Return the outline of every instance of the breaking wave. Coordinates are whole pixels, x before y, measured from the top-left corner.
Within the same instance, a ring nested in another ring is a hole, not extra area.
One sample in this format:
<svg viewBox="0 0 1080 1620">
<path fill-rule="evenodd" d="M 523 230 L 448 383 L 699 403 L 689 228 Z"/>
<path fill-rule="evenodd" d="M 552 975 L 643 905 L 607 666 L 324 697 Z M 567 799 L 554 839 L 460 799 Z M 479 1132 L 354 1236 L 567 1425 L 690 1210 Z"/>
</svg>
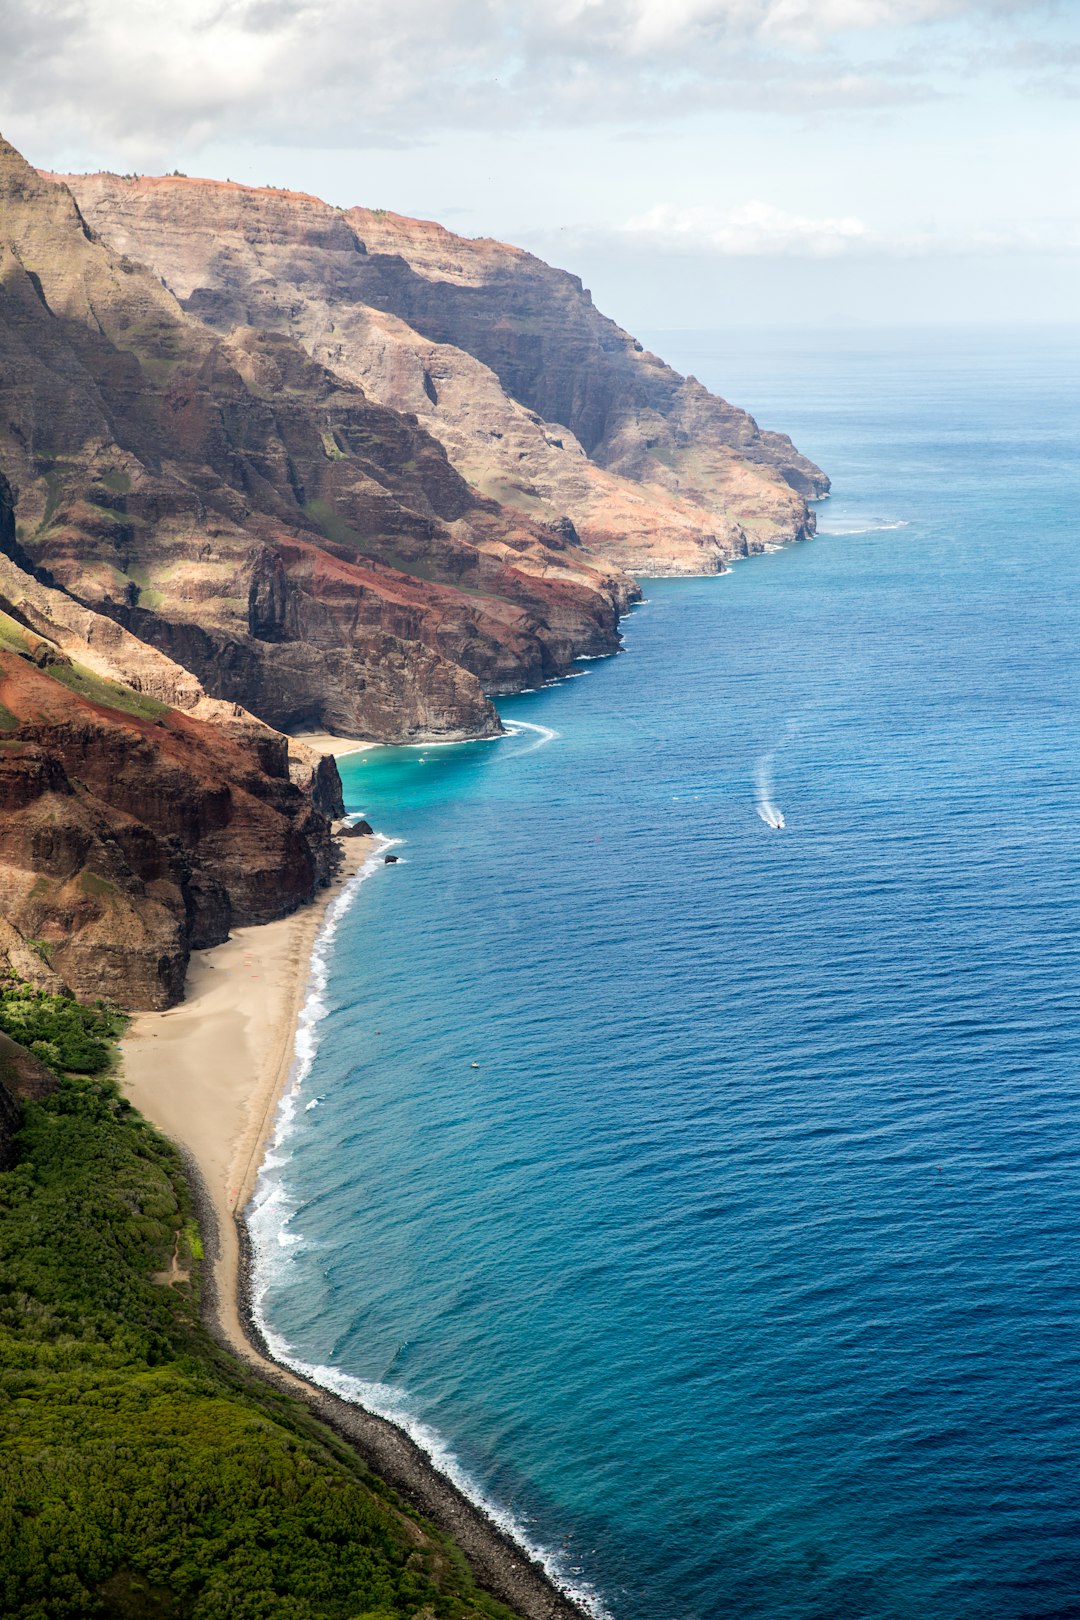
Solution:
<svg viewBox="0 0 1080 1620">
<path fill-rule="evenodd" d="M 271 1331 L 260 1316 L 258 1324 L 273 1358 L 324 1389 L 391 1422 L 406 1433 L 429 1460 L 433 1467 L 447 1479 L 504 1534 L 522 1548 L 545 1572 L 552 1584 L 597 1620 L 614 1620 L 597 1592 L 588 1584 L 571 1580 L 555 1553 L 533 1540 L 521 1519 L 488 1498 L 467 1472 L 444 1437 L 415 1413 L 404 1389 L 378 1381 L 361 1379 L 334 1367 L 309 1363 L 295 1356 L 285 1339 Z"/>
<path fill-rule="evenodd" d="M 909 526 L 907 520 L 862 520 L 854 519 L 847 523 L 842 520 L 827 527 L 819 526 L 817 532 L 819 536 L 842 538 L 895 531 Z"/>
</svg>

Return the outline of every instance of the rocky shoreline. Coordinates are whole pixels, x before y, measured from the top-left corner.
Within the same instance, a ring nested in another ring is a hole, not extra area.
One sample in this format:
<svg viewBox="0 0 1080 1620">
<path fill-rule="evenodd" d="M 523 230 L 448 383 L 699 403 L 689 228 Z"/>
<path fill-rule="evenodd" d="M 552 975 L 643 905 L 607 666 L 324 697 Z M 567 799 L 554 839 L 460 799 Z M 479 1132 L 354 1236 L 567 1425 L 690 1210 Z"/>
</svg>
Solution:
<svg viewBox="0 0 1080 1620">
<path fill-rule="evenodd" d="M 211 952 L 200 952 L 193 964 L 189 1000 L 166 1012 L 141 1014 L 122 1043 L 124 1093 L 177 1147 L 183 1159 L 203 1239 L 202 1304 L 204 1323 L 222 1348 L 283 1393 L 300 1399 L 354 1449 L 364 1463 L 414 1510 L 456 1541 L 483 1587 L 526 1620 L 589 1620 L 587 1612 L 561 1591 L 528 1553 L 443 1475 L 408 1434 L 393 1423 L 307 1380 L 273 1357 L 254 1317 L 251 1298 L 252 1246 L 244 1216 L 294 1061 L 297 1029 L 310 982 L 312 958 L 329 906 L 381 858 L 385 842 L 364 835 L 341 842 L 342 867 L 334 881 L 313 903 L 287 918 L 242 932 Z"/>
<path fill-rule="evenodd" d="M 274 1358 L 255 1319 L 251 1302 L 252 1246 L 245 1220 L 239 1214 L 236 1219 L 240 1258 L 238 1301 L 241 1325 L 249 1347 L 248 1365 L 283 1392 L 303 1399 L 313 1412 L 356 1450 L 364 1462 L 411 1507 L 454 1539 L 466 1556 L 480 1585 L 527 1620 L 591 1620 L 590 1613 L 557 1588 L 545 1571 L 523 1549 L 446 1477 L 404 1430 L 358 1404 L 347 1401 L 300 1376 Z M 206 1323 L 222 1344 L 236 1351 L 221 1327 L 216 1296 L 206 1298 Z"/>
</svg>

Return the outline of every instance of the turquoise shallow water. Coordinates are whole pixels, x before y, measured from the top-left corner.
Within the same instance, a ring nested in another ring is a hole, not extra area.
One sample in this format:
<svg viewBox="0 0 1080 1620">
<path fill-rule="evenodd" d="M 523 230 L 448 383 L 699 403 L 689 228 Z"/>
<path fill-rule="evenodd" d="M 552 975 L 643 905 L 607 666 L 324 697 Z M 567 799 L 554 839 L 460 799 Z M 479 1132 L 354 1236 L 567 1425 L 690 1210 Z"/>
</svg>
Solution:
<svg viewBox="0 0 1080 1620">
<path fill-rule="evenodd" d="M 279 1347 L 427 1428 L 434 1444 L 618 1620 L 1043 1620 L 1080 1614 L 1080 1180 L 1078 552 L 1079 339 L 869 335 L 845 345 L 794 336 L 778 346 L 693 334 L 656 343 L 676 363 L 787 429 L 835 478 L 817 541 L 740 565 L 724 579 L 655 583 L 625 625 L 626 654 L 585 666 L 585 677 L 501 705 L 516 736 L 452 749 L 384 750 L 342 762 L 349 803 L 400 844 L 401 862 L 362 884 L 327 950 L 314 1064 L 291 1103 L 254 1214 L 264 1315 Z M 772 831 L 755 811 L 763 799 L 780 807 L 787 827 Z"/>
</svg>

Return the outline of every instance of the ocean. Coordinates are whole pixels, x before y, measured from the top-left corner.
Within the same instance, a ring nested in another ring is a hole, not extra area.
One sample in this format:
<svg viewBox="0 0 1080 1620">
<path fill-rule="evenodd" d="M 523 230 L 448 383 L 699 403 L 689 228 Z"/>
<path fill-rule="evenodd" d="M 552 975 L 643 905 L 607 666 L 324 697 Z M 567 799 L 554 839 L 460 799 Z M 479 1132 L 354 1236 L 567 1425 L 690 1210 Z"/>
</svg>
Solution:
<svg viewBox="0 0 1080 1620">
<path fill-rule="evenodd" d="M 790 434 L 834 479 L 815 540 L 743 562 L 722 578 L 645 582 L 646 602 L 624 621 L 625 651 L 552 688 L 500 702 L 507 738 L 456 747 L 377 750 L 342 760 L 346 793 L 401 856 L 337 901 L 301 1037 L 302 1059 L 252 1210 L 259 1312 L 276 1351 L 403 1421 L 592 1607 L 615 1620 L 1054 1620 L 1080 1615 L 1080 636 L 1078 333 L 650 334 L 664 357 Z"/>
</svg>

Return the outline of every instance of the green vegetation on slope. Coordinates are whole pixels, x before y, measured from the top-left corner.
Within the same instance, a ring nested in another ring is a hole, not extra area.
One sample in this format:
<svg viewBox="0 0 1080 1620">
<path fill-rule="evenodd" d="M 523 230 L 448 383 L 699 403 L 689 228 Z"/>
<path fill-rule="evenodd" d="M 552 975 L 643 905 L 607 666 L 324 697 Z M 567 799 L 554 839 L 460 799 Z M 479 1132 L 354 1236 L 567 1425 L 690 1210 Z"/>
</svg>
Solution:
<svg viewBox="0 0 1080 1620">
<path fill-rule="evenodd" d="M 0 649 L 14 651 L 22 654 L 26 653 L 31 642 L 37 642 L 42 639 L 31 634 L 7 613 L 0 611 Z"/>
<path fill-rule="evenodd" d="M 136 692 L 127 686 L 97 674 L 75 661 L 51 663 L 44 672 L 71 690 L 95 703 L 147 720 L 155 720 L 170 712 L 167 705 L 145 694 Z"/>
<path fill-rule="evenodd" d="M 42 672 L 74 692 L 94 702 L 146 720 L 157 720 L 169 712 L 167 705 L 118 681 L 100 675 L 81 664 L 68 658 L 43 637 L 28 629 L 6 613 L 0 611 L 0 650 L 13 651 L 24 657 L 29 657 L 40 649 L 49 651 L 48 658 L 36 660 Z"/>
<path fill-rule="evenodd" d="M 54 1097 L 25 1107 L 16 1166 L 0 1175 L 0 1612 L 10 1620 L 54 1620 L 93 1615 L 180 1620 L 452 1620 L 467 1616 L 506 1616 L 507 1610 L 476 1591 L 457 1549 L 398 1507 L 388 1490 L 302 1405 L 270 1389 L 214 1344 L 197 1319 L 198 1271 L 188 1192 L 175 1151 L 121 1099 L 111 1081 L 65 1078 Z"/>
<path fill-rule="evenodd" d="M 31 1051 L 48 1067 L 59 1073 L 101 1074 L 109 1068 L 112 1058 L 111 1041 L 122 1031 L 127 1019 L 99 1003 L 96 1007 L 85 1006 L 69 998 L 40 992 L 22 984 L 0 985 L 0 1029 Z"/>
</svg>

